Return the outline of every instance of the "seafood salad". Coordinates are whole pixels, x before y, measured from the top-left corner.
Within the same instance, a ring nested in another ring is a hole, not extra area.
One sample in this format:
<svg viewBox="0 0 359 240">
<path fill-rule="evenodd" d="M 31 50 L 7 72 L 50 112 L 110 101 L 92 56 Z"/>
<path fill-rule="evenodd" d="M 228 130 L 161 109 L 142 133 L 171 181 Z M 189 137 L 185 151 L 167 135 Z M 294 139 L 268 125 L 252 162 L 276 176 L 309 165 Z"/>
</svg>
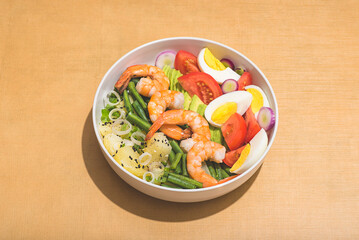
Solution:
<svg viewBox="0 0 359 240">
<path fill-rule="evenodd" d="M 268 143 L 268 133 L 276 123 L 275 115 L 263 90 L 255 84 L 249 71 L 240 66 L 235 66 L 232 60 L 225 58 L 218 60 L 208 48 L 203 48 L 197 56 L 183 50 L 178 51 L 168 50 L 159 53 L 152 65 L 143 64 L 129 66 L 121 75 L 111 91 L 104 98 L 104 103 L 99 130 L 108 153 L 128 172 L 148 182 L 169 188 L 195 189 L 214 186 L 225 182 L 243 173 L 257 162 L 266 150 Z"/>
</svg>

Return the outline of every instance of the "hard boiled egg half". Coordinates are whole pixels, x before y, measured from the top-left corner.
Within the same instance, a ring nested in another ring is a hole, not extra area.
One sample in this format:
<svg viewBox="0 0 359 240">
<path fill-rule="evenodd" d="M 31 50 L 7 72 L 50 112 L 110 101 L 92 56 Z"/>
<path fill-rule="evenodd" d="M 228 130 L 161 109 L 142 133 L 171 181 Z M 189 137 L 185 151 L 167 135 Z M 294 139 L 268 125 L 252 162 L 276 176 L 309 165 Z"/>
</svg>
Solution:
<svg viewBox="0 0 359 240">
<path fill-rule="evenodd" d="M 212 54 L 208 48 L 203 48 L 200 52 L 197 59 L 199 68 L 201 69 L 201 71 L 206 73 L 210 75 L 220 84 L 222 84 L 225 80 L 229 79 L 233 79 L 237 80 L 241 77 L 237 73 L 230 68 L 226 67 Z"/>
<path fill-rule="evenodd" d="M 232 115 L 237 112 L 238 114 L 243 115 L 247 110 L 251 104 L 252 100 L 252 94 L 246 91 L 235 91 L 220 96 L 211 101 L 208 105 L 205 111 L 205 117 L 210 124 L 217 127 L 221 127 L 228 119 Z"/>
<path fill-rule="evenodd" d="M 262 89 L 255 85 L 249 85 L 245 87 L 245 90 L 250 93 L 253 97 L 253 99 L 251 103 L 251 107 L 252 111 L 255 115 L 256 119 L 259 111 L 262 107 L 270 107 L 269 104 L 266 94 L 264 93 Z"/>
<path fill-rule="evenodd" d="M 242 152 L 239 158 L 235 163 L 229 171 L 236 174 L 240 174 L 244 172 L 252 166 L 258 161 L 265 151 L 267 147 L 268 143 L 268 137 L 266 131 L 262 128 L 245 147 Z"/>
</svg>

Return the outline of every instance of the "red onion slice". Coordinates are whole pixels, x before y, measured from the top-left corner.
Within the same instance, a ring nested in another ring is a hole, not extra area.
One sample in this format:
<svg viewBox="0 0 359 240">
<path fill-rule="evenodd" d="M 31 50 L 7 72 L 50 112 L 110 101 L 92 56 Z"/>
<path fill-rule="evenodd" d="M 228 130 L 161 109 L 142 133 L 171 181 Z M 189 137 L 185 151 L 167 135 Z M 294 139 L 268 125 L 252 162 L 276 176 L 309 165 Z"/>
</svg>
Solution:
<svg viewBox="0 0 359 240">
<path fill-rule="evenodd" d="M 172 68 L 174 68 L 174 63 L 176 55 L 176 52 L 172 50 L 166 50 L 158 54 L 155 61 L 155 66 L 156 66 L 162 69 L 165 65 L 169 65 Z"/>
<path fill-rule="evenodd" d="M 232 61 L 226 58 L 222 58 L 224 59 L 221 59 L 221 63 L 226 67 L 228 67 L 232 69 L 233 71 L 235 67 Z"/>
<path fill-rule="evenodd" d="M 275 115 L 272 109 L 268 107 L 262 107 L 259 111 L 258 113 L 257 120 L 260 126 L 261 127 L 265 130 L 267 131 L 271 129 L 275 124 Z"/>
<path fill-rule="evenodd" d="M 238 90 L 238 84 L 236 80 L 232 79 L 228 79 L 226 80 L 225 80 L 221 86 L 222 91 L 224 94 L 227 93 L 232 92 Z"/>
</svg>

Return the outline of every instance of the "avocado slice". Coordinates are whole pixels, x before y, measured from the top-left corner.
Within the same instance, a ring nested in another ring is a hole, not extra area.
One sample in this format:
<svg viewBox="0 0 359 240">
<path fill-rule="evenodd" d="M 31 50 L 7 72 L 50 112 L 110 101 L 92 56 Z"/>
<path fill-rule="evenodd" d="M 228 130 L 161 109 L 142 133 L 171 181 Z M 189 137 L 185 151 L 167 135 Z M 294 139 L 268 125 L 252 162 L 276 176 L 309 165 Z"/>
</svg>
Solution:
<svg viewBox="0 0 359 240">
<path fill-rule="evenodd" d="M 189 92 L 185 92 L 184 95 L 184 108 L 185 110 L 189 110 L 190 102 L 191 104 L 191 99 L 192 99 L 188 93 Z"/>
<path fill-rule="evenodd" d="M 191 102 L 189 106 L 189 110 L 197 112 L 198 107 L 201 103 L 202 104 L 206 106 L 197 95 L 193 95 Z"/>
</svg>

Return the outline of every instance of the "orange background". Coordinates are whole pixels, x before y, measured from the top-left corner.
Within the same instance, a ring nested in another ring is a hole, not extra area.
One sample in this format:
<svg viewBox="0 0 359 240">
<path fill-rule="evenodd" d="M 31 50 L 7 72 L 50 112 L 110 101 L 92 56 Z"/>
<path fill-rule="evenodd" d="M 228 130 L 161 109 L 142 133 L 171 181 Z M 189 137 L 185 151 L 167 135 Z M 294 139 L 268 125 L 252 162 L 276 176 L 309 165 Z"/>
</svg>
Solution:
<svg viewBox="0 0 359 240">
<path fill-rule="evenodd" d="M 359 133 L 358 126 L 359 110 L 359 1 L 312 1 L 308 0 L 288 1 L 275 0 L 237 1 L 138 1 L 73 1 L 67 0 L 49 1 L 1 1 L 0 2 L 0 149 L 0 239 L 235 239 L 359 239 Z M 235 48 L 255 62 L 268 78 L 277 96 L 280 119 L 277 137 L 260 170 L 246 183 L 235 191 L 220 198 L 202 203 L 184 204 L 171 203 L 149 197 L 130 187 L 113 172 L 102 155 L 94 135 L 90 113 L 95 92 L 103 76 L 113 63 L 128 51 L 149 41 L 173 36 L 191 36 L 211 39 Z"/>
</svg>

